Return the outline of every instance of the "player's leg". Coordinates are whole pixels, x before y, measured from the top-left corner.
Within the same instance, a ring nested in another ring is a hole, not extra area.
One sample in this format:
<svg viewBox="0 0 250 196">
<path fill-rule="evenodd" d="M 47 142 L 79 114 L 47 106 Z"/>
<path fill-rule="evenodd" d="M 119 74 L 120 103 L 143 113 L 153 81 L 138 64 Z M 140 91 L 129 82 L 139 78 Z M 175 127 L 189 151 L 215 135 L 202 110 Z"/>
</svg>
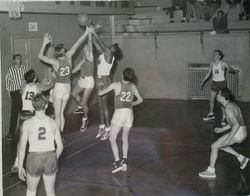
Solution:
<svg viewBox="0 0 250 196">
<path fill-rule="evenodd" d="M 122 140 L 122 145 L 123 157 L 121 162 L 122 170 L 123 171 L 127 171 L 127 166 L 128 162 L 127 164 L 128 157 L 129 141 L 128 142 L 129 136 L 129 135 L 131 128 L 129 127 L 123 127 Z"/>
<path fill-rule="evenodd" d="M 218 157 L 218 153 L 219 151 L 222 147 L 222 143 L 228 138 L 229 134 L 229 133 L 224 135 L 214 142 L 211 146 L 210 163 L 208 168 L 204 171 L 199 173 L 200 178 L 201 177 L 208 178 L 216 178 L 215 168 L 215 164 Z"/>
<path fill-rule="evenodd" d="M 40 176 L 38 177 L 31 176 L 27 171 L 27 191 L 26 196 L 36 196 L 37 185 L 38 185 L 40 178 Z"/>
<path fill-rule="evenodd" d="M 46 195 L 49 196 L 56 196 L 55 192 L 55 188 L 56 174 L 50 175 L 44 175 L 43 173 L 43 178 L 45 187 Z"/>
<path fill-rule="evenodd" d="M 104 117 L 105 125 L 105 130 L 101 137 L 101 140 L 105 140 L 108 139 L 110 132 L 110 120 L 109 116 L 108 103 L 108 95 L 104 95 L 103 97 L 102 95 L 102 104 Z"/>
<path fill-rule="evenodd" d="M 55 115 L 55 119 L 59 127 L 60 128 L 61 128 L 61 114 L 62 104 L 63 100 L 59 98 L 55 97 L 54 97 L 53 101 L 54 105 Z M 60 129 L 61 132 L 64 131 Z"/>
<path fill-rule="evenodd" d="M 78 83 L 80 82 L 78 82 L 73 89 L 71 93 L 71 97 L 72 96 L 74 101 L 77 103 L 77 107 L 73 110 L 73 113 L 78 114 L 83 113 L 83 108 L 80 102 L 79 95 L 79 93 L 84 89 L 82 88 L 81 87 Z"/>
<path fill-rule="evenodd" d="M 214 110 L 214 104 L 217 92 L 216 94 L 216 91 L 211 90 L 209 100 L 209 114 L 204 118 L 202 119 L 205 121 L 206 121 L 210 120 L 215 119 Z"/>
<path fill-rule="evenodd" d="M 113 123 L 111 125 L 110 131 L 110 135 L 109 139 L 111 146 L 112 152 L 115 160 L 114 165 L 114 170 L 112 170 L 112 173 L 115 173 L 121 170 L 120 164 L 119 151 L 116 139 L 117 139 L 117 135 L 118 135 L 121 128 L 120 126 Z"/>
<path fill-rule="evenodd" d="M 64 110 L 65 110 L 68 100 L 68 98 L 66 98 L 62 100 L 62 103 L 60 113 L 60 123 L 61 121 L 60 128 L 61 132 L 63 132 L 65 124 Z"/>
<path fill-rule="evenodd" d="M 81 104 L 83 108 L 84 114 L 82 119 L 82 123 L 80 131 L 83 132 L 87 129 L 88 121 L 88 110 L 89 112 L 88 105 L 88 100 L 93 89 L 94 88 L 86 88 L 83 93 Z"/>
<path fill-rule="evenodd" d="M 96 138 L 99 138 L 104 133 L 105 129 L 104 113 L 103 106 L 101 105 L 103 105 L 102 101 L 102 97 L 100 96 L 98 96 L 98 105 L 99 121 L 99 130 L 96 136 Z"/>
</svg>

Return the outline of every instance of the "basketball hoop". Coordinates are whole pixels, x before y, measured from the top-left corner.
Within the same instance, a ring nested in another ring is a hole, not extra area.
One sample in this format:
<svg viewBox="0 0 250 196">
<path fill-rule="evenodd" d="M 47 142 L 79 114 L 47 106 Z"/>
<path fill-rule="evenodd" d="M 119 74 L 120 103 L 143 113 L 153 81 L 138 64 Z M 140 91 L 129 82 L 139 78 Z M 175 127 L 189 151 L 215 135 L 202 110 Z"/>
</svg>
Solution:
<svg viewBox="0 0 250 196">
<path fill-rule="evenodd" d="M 21 18 L 21 10 L 23 5 L 23 1 L 8 1 L 7 4 L 9 16 L 10 19 L 17 19 Z"/>
</svg>

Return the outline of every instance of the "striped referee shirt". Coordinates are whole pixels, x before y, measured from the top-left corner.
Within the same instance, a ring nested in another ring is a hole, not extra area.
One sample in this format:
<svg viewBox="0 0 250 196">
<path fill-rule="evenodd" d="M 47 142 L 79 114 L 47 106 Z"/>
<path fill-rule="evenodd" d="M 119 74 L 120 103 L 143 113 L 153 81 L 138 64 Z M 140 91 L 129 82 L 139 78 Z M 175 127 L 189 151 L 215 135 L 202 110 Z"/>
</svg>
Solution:
<svg viewBox="0 0 250 196">
<path fill-rule="evenodd" d="M 23 85 L 24 81 L 24 76 L 25 74 L 28 70 L 29 69 L 28 66 L 22 65 L 20 67 L 13 65 L 9 68 L 9 69 L 6 76 L 6 90 L 11 91 L 13 91 L 20 90 L 22 85 Z"/>
</svg>

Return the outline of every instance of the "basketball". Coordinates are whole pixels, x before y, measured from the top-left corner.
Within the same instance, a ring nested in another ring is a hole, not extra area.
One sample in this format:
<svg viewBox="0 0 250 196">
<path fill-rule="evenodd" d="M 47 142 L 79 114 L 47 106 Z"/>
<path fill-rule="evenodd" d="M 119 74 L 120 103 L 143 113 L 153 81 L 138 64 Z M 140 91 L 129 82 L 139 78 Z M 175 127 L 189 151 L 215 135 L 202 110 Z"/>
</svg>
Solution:
<svg viewBox="0 0 250 196">
<path fill-rule="evenodd" d="M 89 18 L 88 14 L 82 13 L 83 14 L 79 14 L 78 17 L 78 22 L 80 26 L 84 26 L 88 25 L 89 21 Z"/>
</svg>

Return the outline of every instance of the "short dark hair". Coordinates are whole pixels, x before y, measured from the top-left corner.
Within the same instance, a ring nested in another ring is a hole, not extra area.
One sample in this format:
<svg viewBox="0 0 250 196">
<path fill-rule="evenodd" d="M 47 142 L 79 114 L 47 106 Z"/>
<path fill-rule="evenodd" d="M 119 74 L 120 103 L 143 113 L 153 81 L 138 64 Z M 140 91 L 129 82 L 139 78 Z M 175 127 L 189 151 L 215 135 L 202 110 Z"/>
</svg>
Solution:
<svg viewBox="0 0 250 196">
<path fill-rule="evenodd" d="M 126 68 L 123 70 L 123 79 L 126 81 L 130 82 L 134 82 L 136 78 L 135 73 L 135 71 L 130 67 Z"/>
<path fill-rule="evenodd" d="M 22 58 L 21 54 L 15 54 L 14 56 L 13 54 L 12 60 L 14 60 L 18 57 L 21 57 Z"/>
<path fill-rule="evenodd" d="M 41 111 L 46 109 L 46 105 L 48 104 L 48 100 L 43 96 L 45 95 L 38 93 L 40 94 L 36 94 L 33 99 L 32 102 L 32 104 L 36 111 Z"/>
<path fill-rule="evenodd" d="M 56 45 L 54 49 L 55 51 L 55 57 L 58 58 L 56 57 L 61 57 L 62 55 L 62 50 L 63 48 L 66 54 L 67 49 L 66 51 L 66 48 L 65 48 L 63 43 L 60 43 Z"/>
<path fill-rule="evenodd" d="M 113 52 L 115 59 L 115 60 L 119 61 L 123 58 L 123 54 L 121 48 L 120 48 L 118 43 L 115 43 L 111 45 L 112 50 L 113 48 L 114 54 Z"/>
<path fill-rule="evenodd" d="M 36 76 L 36 72 L 32 69 L 31 69 L 25 73 L 24 78 L 27 83 L 29 83 L 33 82 Z"/>
<path fill-rule="evenodd" d="M 222 51 L 218 49 L 214 50 L 214 53 L 217 52 L 218 52 L 220 57 L 219 60 L 222 60 L 224 57 L 224 55 Z"/>
<path fill-rule="evenodd" d="M 221 95 L 221 96 L 225 98 L 226 100 L 233 101 L 235 100 L 234 96 L 231 91 L 227 88 L 223 88 L 219 91 Z"/>
</svg>

